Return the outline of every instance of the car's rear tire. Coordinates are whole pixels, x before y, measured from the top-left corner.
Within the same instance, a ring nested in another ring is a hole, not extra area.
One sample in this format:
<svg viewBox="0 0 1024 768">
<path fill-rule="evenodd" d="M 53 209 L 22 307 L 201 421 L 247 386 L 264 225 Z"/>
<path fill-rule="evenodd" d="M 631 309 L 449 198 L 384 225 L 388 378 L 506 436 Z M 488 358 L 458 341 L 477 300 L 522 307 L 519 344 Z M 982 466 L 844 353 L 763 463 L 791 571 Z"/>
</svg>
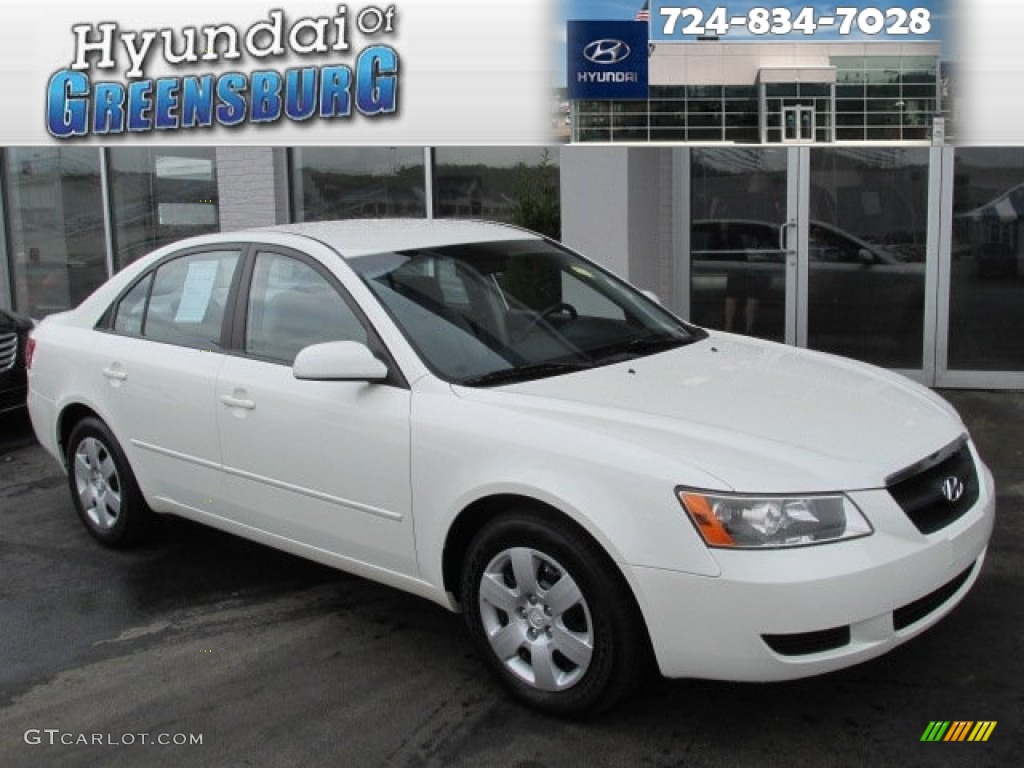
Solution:
<svg viewBox="0 0 1024 768">
<path fill-rule="evenodd" d="M 88 417 L 78 422 L 71 431 L 66 448 L 66 456 L 70 491 L 77 513 L 90 534 L 104 545 L 115 548 L 125 548 L 141 542 L 151 532 L 154 515 L 146 504 L 122 449 L 107 426 L 98 418 Z"/>
<path fill-rule="evenodd" d="M 526 510 L 505 515 L 487 524 L 471 542 L 463 569 L 461 586 L 464 614 L 471 636 L 491 668 L 517 698 L 548 713 L 565 716 L 582 716 L 606 709 L 635 687 L 649 668 L 649 645 L 643 620 L 626 583 L 609 557 L 585 535 L 563 522 Z"/>
</svg>

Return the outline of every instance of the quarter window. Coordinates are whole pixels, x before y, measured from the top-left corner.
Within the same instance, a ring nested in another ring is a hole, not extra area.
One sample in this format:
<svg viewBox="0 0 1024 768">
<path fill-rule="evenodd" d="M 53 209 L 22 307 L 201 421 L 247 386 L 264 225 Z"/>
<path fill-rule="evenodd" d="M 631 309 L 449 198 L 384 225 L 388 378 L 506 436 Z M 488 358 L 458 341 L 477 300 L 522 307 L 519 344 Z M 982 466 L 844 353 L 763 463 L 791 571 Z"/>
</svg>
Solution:
<svg viewBox="0 0 1024 768">
<path fill-rule="evenodd" d="M 149 294 L 149 288 L 152 281 L 152 272 L 136 284 L 119 302 L 113 326 L 115 331 L 130 335 L 141 335 L 146 302 Z"/>
<path fill-rule="evenodd" d="M 262 252 L 257 255 L 248 305 L 244 351 L 255 356 L 291 364 L 300 350 L 313 344 L 342 340 L 366 343 L 367 339 L 364 327 L 345 301 L 323 276 L 305 262 L 281 254 Z"/>
</svg>

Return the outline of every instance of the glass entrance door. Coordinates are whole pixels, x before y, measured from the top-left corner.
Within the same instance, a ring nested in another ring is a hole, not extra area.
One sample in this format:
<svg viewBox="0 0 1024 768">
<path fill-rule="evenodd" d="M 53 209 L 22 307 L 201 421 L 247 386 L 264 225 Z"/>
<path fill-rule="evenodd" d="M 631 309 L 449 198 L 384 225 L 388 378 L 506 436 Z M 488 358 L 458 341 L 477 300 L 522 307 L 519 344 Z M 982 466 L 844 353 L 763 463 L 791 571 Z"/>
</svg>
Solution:
<svg viewBox="0 0 1024 768">
<path fill-rule="evenodd" d="M 795 321 L 797 181 L 796 154 L 784 148 L 750 149 L 693 149 L 687 154 L 689 170 L 688 299 L 689 318 L 701 326 L 793 344 L 797 342 Z"/>
<path fill-rule="evenodd" d="M 937 235 L 939 225 L 938 154 L 927 148 L 846 148 L 805 146 L 784 148 L 716 149 L 696 148 L 686 151 L 689 207 L 687 255 L 689 317 L 699 325 L 843 355 L 903 372 L 930 383 L 934 381 Z"/>
<path fill-rule="evenodd" d="M 810 106 L 795 105 L 783 107 L 782 113 L 783 121 L 783 143 L 808 143 L 814 141 L 815 131 L 815 113 L 814 108 Z"/>
</svg>

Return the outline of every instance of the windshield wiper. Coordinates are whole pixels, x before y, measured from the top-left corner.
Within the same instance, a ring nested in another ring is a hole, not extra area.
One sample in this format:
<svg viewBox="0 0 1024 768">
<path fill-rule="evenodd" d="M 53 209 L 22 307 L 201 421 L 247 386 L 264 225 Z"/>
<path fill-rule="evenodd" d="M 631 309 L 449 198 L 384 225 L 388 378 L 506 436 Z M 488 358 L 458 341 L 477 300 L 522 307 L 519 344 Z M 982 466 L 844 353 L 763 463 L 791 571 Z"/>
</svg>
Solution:
<svg viewBox="0 0 1024 768">
<path fill-rule="evenodd" d="M 598 349 L 587 351 L 597 363 L 605 364 L 614 359 L 631 359 L 672 349 L 692 343 L 697 339 L 673 336 L 654 335 L 650 336 L 639 337 L 605 346 Z"/>
<path fill-rule="evenodd" d="M 565 362 L 554 362 L 549 361 L 523 365 L 512 368 L 493 371 L 459 380 L 457 384 L 467 386 L 483 386 L 517 382 L 580 371 L 592 367 L 592 363 L 583 361 Z"/>
</svg>

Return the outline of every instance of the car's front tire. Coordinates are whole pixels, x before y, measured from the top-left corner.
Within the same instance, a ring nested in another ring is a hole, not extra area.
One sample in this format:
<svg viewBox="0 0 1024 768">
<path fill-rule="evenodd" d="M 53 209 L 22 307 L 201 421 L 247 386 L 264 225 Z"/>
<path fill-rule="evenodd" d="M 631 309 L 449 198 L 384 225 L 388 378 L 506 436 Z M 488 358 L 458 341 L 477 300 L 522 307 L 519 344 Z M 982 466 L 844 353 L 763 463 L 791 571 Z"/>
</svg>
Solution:
<svg viewBox="0 0 1024 768">
<path fill-rule="evenodd" d="M 608 556 L 586 536 L 569 525 L 529 510 L 503 516 L 487 524 L 472 541 L 464 564 L 461 589 L 465 617 L 471 635 L 489 665 L 517 698 L 550 714 L 578 716 L 604 710 L 632 689 L 648 668 L 649 647 L 643 620 L 623 579 Z"/>
<path fill-rule="evenodd" d="M 66 455 L 70 490 L 77 513 L 90 534 L 104 545 L 115 548 L 124 548 L 138 543 L 150 532 L 153 522 L 153 514 L 146 504 L 122 449 L 107 426 L 99 418 L 87 417 L 78 422 L 72 430 L 68 439 Z"/>
</svg>

